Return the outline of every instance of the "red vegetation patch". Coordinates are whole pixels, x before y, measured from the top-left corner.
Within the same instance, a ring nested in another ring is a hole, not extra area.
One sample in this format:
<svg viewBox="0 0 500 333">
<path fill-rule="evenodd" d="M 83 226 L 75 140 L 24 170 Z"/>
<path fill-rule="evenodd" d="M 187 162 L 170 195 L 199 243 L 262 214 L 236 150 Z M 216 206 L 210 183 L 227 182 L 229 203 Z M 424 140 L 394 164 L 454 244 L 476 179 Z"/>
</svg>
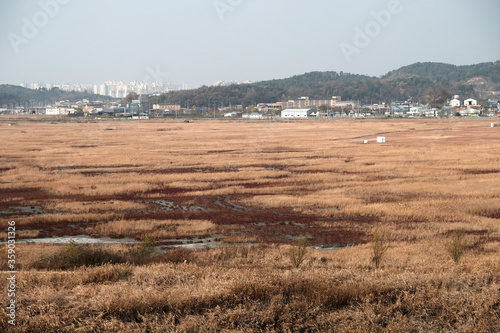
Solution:
<svg viewBox="0 0 500 333">
<path fill-rule="evenodd" d="M 500 173 L 500 169 L 466 169 L 468 170 L 463 170 L 463 174 L 473 175 L 490 174 L 496 173 Z"/>
<path fill-rule="evenodd" d="M 187 168 L 170 168 L 151 170 L 144 170 L 134 171 L 143 174 L 178 174 L 199 173 L 219 173 L 236 172 L 239 170 L 233 167 L 229 168 L 230 167 L 224 168 L 194 168 L 191 167 Z"/>
<path fill-rule="evenodd" d="M 230 153 L 239 152 L 236 150 L 209 150 L 208 149 L 207 154 L 215 154 Z"/>
<path fill-rule="evenodd" d="M 48 193 L 39 188 L 9 188 L 1 190 L 2 194 L 2 198 L 8 198 L 6 199 L 16 198 L 8 202 L 0 202 L 0 207 L 5 207 L 14 205 L 18 204 L 22 204 L 28 201 L 36 200 L 41 199 L 46 199 L 50 197 Z"/>
<path fill-rule="evenodd" d="M 124 214 L 123 219 L 128 220 L 138 220 L 142 219 L 161 220 L 171 219 L 176 220 L 190 219 L 201 220 L 209 220 L 220 226 L 225 226 L 234 233 L 250 236 L 256 236 L 264 242 L 277 243 L 289 243 L 295 238 L 302 235 L 308 234 L 312 237 L 311 244 L 321 245 L 363 243 L 367 240 L 364 232 L 351 230 L 343 227 L 319 227 L 316 222 L 349 221 L 356 223 L 375 223 L 380 218 L 364 215 L 352 215 L 328 218 L 299 213 L 290 208 L 261 209 L 254 207 L 243 206 L 236 202 L 239 197 L 229 196 L 224 197 L 218 196 L 204 196 L 200 197 L 169 197 L 168 201 L 173 201 L 181 207 L 185 201 L 194 201 L 194 205 L 205 208 L 201 210 L 152 210 L 144 212 L 130 211 Z"/>
<path fill-rule="evenodd" d="M 95 148 L 99 146 L 96 145 L 74 145 L 70 147 L 74 148 Z"/>
</svg>

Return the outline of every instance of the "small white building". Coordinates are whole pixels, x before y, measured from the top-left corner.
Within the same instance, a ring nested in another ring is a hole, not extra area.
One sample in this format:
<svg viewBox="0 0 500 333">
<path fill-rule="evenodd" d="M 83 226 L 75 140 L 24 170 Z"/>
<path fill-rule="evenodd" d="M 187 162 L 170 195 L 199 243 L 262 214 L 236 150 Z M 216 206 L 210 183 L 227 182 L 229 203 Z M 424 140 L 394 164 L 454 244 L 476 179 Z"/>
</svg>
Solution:
<svg viewBox="0 0 500 333">
<path fill-rule="evenodd" d="M 470 98 L 464 101 L 464 106 L 473 106 L 477 105 L 477 100 Z"/>
<path fill-rule="evenodd" d="M 419 117 L 423 115 L 425 115 L 425 109 L 421 107 L 411 107 L 409 112 L 407 113 L 409 117 Z"/>
<path fill-rule="evenodd" d="M 459 111 L 460 115 L 463 117 L 471 116 L 476 115 L 476 116 L 480 114 L 480 110 L 471 108 L 467 108 L 467 109 Z"/>
<path fill-rule="evenodd" d="M 68 113 L 68 109 L 64 108 L 46 108 L 44 112 L 42 110 L 42 114 L 49 115 L 67 115 Z"/>
<path fill-rule="evenodd" d="M 281 117 L 284 118 L 306 118 L 315 115 L 314 110 L 312 109 L 286 109 L 281 111 Z"/>
<path fill-rule="evenodd" d="M 461 101 L 457 98 L 452 99 L 449 103 L 449 106 L 456 107 L 460 107 L 461 105 Z"/>
<path fill-rule="evenodd" d="M 255 113 L 246 113 L 242 115 L 242 118 L 247 119 L 262 119 L 264 118 L 263 114 L 253 112 Z"/>
<path fill-rule="evenodd" d="M 425 117 L 437 117 L 438 111 L 437 109 L 426 109 L 424 113 Z"/>
</svg>

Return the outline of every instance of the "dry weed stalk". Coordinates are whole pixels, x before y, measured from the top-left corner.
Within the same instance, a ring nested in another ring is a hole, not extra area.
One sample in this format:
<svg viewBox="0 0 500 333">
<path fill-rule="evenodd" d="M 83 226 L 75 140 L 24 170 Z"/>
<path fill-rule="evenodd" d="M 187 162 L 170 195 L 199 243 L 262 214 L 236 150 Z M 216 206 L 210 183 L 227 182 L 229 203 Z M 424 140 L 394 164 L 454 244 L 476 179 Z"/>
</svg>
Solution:
<svg viewBox="0 0 500 333">
<path fill-rule="evenodd" d="M 392 235 L 390 231 L 386 229 L 376 229 L 373 234 L 372 245 L 373 254 L 372 259 L 377 269 L 379 268 L 382 261 L 384 255 L 391 246 Z"/>
<path fill-rule="evenodd" d="M 291 262 L 293 267 L 298 268 L 302 263 L 304 261 L 308 246 L 308 240 L 307 236 L 302 236 L 295 240 L 293 245 L 292 246 L 289 251 L 289 258 Z"/>
<path fill-rule="evenodd" d="M 457 264 L 461 258 L 465 253 L 468 250 L 469 246 L 467 242 L 463 238 L 465 234 L 465 229 L 461 228 L 461 229 L 455 231 L 452 235 L 452 241 L 448 243 L 446 248 L 450 256 L 453 260 Z"/>
</svg>

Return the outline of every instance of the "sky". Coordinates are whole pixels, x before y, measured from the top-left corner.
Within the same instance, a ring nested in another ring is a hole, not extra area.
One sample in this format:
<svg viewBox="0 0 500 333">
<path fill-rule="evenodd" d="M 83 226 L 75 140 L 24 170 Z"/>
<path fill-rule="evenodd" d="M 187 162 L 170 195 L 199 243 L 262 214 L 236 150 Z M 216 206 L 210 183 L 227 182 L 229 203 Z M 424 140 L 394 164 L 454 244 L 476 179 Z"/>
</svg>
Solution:
<svg viewBox="0 0 500 333">
<path fill-rule="evenodd" d="M 500 29 L 500 1 L 495 0 L 264 0 L 10 0 L 0 0 L 0 84 L 18 84 L 26 82 L 97 84 L 110 80 L 133 81 L 158 81 L 184 83 L 193 86 L 210 85 L 218 81 L 236 82 L 278 79 L 313 71 L 333 71 L 378 76 L 410 64 L 429 61 L 463 65 L 500 60 L 500 44 L 498 40 Z"/>
</svg>

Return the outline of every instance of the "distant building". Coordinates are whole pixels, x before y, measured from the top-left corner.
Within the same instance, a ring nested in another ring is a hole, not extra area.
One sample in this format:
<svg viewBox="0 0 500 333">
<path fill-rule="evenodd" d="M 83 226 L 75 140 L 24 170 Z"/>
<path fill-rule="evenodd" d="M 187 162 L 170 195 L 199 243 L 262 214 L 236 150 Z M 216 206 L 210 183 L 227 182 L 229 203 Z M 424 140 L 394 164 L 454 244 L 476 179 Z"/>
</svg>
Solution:
<svg viewBox="0 0 500 333">
<path fill-rule="evenodd" d="M 437 117 L 438 111 L 438 110 L 434 108 L 432 109 L 426 109 L 424 113 L 425 117 Z"/>
<path fill-rule="evenodd" d="M 115 116 L 116 113 L 118 113 L 118 108 L 100 108 L 100 110 L 98 110 L 96 109 L 98 115 Z"/>
<path fill-rule="evenodd" d="M 464 101 L 464 106 L 473 106 L 477 105 L 477 100 L 470 98 Z"/>
<path fill-rule="evenodd" d="M 305 118 L 309 117 L 314 116 L 316 115 L 313 109 L 286 109 L 282 111 L 281 112 L 281 117 L 284 118 Z"/>
<path fill-rule="evenodd" d="M 310 99 L 308 96 L 297 99 L 290 100 L 286 102 L 279 102 L 279 104 L 285 109 L 297 108 L 300 109 L 306 109 L 304 108 L 315 106 L 315 107 L 326 106 L 329 108 L 338 107 L 344 107 L 348 105 L 348 104 L 354 106 L 352 102 L 342 102 L 340 96 L 334 96 L 330 99 Z"/>
<path fill-rule="evenodd" d="M 93 86 L 93 90 L 94 94 L 103 95 L 103 96 L 108 95 L 107 86 L 104 84 L 98 84 L 100 85 L 95 85 Z"/>
<path fill-rule="evenodd" d="M 392 103 L 391 103 L 390 107 L 391 108 L 385 111 L 385 115 L 392 116 L 404 117 L 409 115 L 411 113 L 411 103 L 402 101 L 396 101 Z"/>
<path fill-rule="evenodd" d="M 166 111 L 166 110 L 173 111 L 180 111 L 181 109 L 181 105 L 168 105 L 154 104 L 153 107 L 153 109 L 157 110 Z"/>
<path fill-rule="evenodd" d="M 42 110 L 42 114 L 49 115 L 67 115 L 70 113 L 74 113 L 75 110 L 73 109 L 61 108 L 46 108 L 43 112 Z"/>
<path fill-rule="evenodd" d="M 422 107 L 411 107 L 409 112 L 406 114 L 411 117 L 418 117 L 424 115 L 425 115 L 426 108 Z"/>
<path fill-rule="evenodd" d="M 452 99 L 449 103 L 450 106 L 455 107 L 460 107 L 461 105 L 461 101 L 457 98 L 453 98 L 455 99 Z"/>
<path fill-rule="evenodd" d="M 310 99 L 306 96 L 307 97 L 303 97 L 296 99 L 292 99 L 287 102 L 281 102 L 277 104 L 281 104 L 282 108 L 286 109 L 290 109 L 294 108 L 299 109 L 304 109 L 308 107 L 314 106 L 319 107 L 323 105 L 332 108 L 336 106 L 342 106 L 342 98 L 339 96 L 334 96 L 330 99 Z"/>
<path fill-rule="evenodd" d="M 252 112 L 254 113 L 244 113 L 242 116 L 242 118 L 247 119 L 263 119 L 264 117 L 264 115 L 260 113 Z"/>
<path fill-rule="evenodd" d="M 282 109 L 283 107 L 283 103 L 279 102 L 280 103 L 261 103 L 257 104 L 257 107 L 260 112 L 277 111 Z"/>
<path fill-rule="evenodd" d="M 86 114 L 89 114 L 94 113 L 95 108 L 94 106 L 86 105 L 82 107 L 82 111 Z"/>
<path fill-rule="evenodd" d="M 480 110 L 473 108 L 469 108 L 459 111 L 459 112 L 462 117 L 465 117 L 470 116 L 470 117 L 479 115 L 480 114 Z"/>
</svg>

